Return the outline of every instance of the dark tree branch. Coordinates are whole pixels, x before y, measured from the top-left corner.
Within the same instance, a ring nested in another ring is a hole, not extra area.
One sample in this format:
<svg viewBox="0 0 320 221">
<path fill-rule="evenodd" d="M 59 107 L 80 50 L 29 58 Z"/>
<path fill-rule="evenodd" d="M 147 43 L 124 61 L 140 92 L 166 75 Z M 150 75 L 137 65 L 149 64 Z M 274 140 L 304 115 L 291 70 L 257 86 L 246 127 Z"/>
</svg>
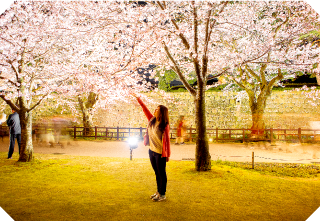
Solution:
<svg viewBox="0 0 320 221">
<path fill-rule="evenodd" d="M 33 109 L 39 105 L 40 105 L 40 104 L 43 100 L 44 98 L 48 96 L 49 93 L 48 93 L 44 95 L 43 95 L 41 99 L 35 104 L 34 103 L 33 107 L 30 108 L 26 111 L 29 112 L 33 110 Z"/>
<path fill-rule="evenodd" d="M 219 77 L 227 72 L 227 70 L 228 70 L 231 68 L 227 68 L 221 72 L 220 73 L 215 75 L 212 77 L 208 78 L 208 80 Z"/>
<path fill-rule="evenodd" d="M 267 87 L 269 93 L 271 93 L 271 90 L 276 81 L 279 80 L 283 79 L 284 77 L 282 73 L 280 68 L 278 68 L 278 75 L 272 79 L 269 83 Z"/>
<path fill-rule="evenodd" d="M 245 65 L 245 69 L 259 82 L 262 82 L 260 77 L 250 68 L 249 69 L 248 65 Z"/>
<path fill-rule="evenodd" d="M 2 79 L 6 80 L 14 86 L 16 86 L 16 83 L 4 77 L 0 76 L 0 79 Z M 1 74 L 1 73 L 0 72 L 0 74 Z"/>
<path fill-rule="evenodd" d="M 9 99 L 6 98 L 5 95 L 0 94 L 0 96 L 11 108 L 12 109 L 13 109 L 17 112 L 21 111 L 20 110 L 20 108 L 13 102 Z"/>
<path fill-rule="evenodd" d="M 196 94 L 196 92 L 194 88 L 192 88 L 185 78 L 180 69 L 178 65 L 174 59 L 169 51 L 169 50 L 165 43 L 163 41 L 165 52 L 166 50 L 166 53 L 169 58 L 173 64 L 174 65 L 173 68 L 174 70 L 178 75 L 184 85 L 191 94 L 194 95 Z"/>
</svg>

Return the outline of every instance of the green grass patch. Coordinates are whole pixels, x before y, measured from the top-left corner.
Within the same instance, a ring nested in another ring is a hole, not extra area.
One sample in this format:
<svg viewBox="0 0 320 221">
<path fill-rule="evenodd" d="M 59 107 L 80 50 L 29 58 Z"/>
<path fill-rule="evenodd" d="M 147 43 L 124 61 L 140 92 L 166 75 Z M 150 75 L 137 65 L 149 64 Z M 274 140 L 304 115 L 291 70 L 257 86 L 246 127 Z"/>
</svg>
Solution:
<svg viewBox="0 0 320 221">
<path fill-rule="evenodd" d="M 291 220 L 306 220 L 320 205 L 320 197 L 319 192 L 320 178 L 316 176 L 312 178 L 298 178 L 262 174 L 258 171 L 237 167 L 220 162 L 212 161 L 212 170 L 207 172 L 200 172 L 194 171 L 194 161 L 170 161 L 167 165 L 168 184 L 167 191 L 167 201 L 157 203 L 150 201 L 149 196 L 155 192 L 156 186 L 155 176 L 148 159 L 135 159 L 131 161 L 126 158 L 84 157 L 76 156 L 35 154 L 34 162 L 22 163 L 15 162 L 18 157 L 15 152 L 11 161 L 6 159 L 7 153 L 0 152 L 0 206 L 15 220 L 112 220 Z"/>
</svg>

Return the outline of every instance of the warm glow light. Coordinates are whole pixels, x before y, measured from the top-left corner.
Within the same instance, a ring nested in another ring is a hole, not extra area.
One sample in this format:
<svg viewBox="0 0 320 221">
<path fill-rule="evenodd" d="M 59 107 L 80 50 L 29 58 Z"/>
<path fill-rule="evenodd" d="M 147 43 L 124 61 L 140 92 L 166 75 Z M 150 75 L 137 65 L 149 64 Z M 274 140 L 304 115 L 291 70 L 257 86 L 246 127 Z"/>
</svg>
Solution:
<svg viewBox="0 0 320 221">
<path fill-rule="evenodd" d="M 136 148 L 138 144 L 138 138 L 136 137 L 129 137 L 127 141 L 129 145 L 131 148 L 135 146 Z"/>
</svg>

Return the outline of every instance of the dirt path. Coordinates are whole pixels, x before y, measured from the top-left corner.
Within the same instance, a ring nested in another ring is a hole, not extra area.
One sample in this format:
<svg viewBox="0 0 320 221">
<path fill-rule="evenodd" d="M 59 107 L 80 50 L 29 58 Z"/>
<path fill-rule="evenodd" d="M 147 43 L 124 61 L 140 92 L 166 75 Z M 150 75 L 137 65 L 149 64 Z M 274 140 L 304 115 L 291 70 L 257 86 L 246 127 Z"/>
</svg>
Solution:
<svg viewBox="0 0 320 221">
<path fill-rule="evenodd" d="M 320 163 L 320 144 L 312 144 L 308 145 L 304 144 L 294 144 L 278 143 L 272 147 L 270 144 L 256 143 L 243 144 L 239 143 L 226 143 L 220 144 L 214 143 L 210 145 L 210 153 L 213 160 L 219 159 L 223 160 L 234 161 L 251 162 L 252 158 L 252 152 L 254 152 L 255 158 L 255 162 L 276 162 L 299 163 Z M 70 141 L 69 145 L 65 144 L 63 148 L 59 145 L 52 146 L 44 144 L 34 144 L 34 153 L 53 154 L 59 154 L 85 156 L 116 157 L 130 157 L 130 153 L 128 143 L 121 141 Z M 171 144 L 171 160 L 191 160 L 195 158 L 195 144 L 177 145 Z M 137 149 L 133 150 L 133 158 L 148 158 L 148 147 L 145 147 L 141 142 Z M 0 137 L 0 152 L 7 152 L 9 144 L 8 137 L 4 137 L 3 142 Z M 14 151 L 17 152 L 17 145 Z"/>
</svg>

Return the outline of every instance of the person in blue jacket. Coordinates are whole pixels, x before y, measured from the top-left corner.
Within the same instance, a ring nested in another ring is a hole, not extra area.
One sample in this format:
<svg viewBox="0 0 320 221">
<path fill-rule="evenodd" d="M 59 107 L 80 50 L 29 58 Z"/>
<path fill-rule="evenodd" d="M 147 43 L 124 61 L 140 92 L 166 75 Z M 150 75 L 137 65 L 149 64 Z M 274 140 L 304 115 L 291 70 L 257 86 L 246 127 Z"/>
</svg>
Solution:
<svg viewBox="0 0 320 221">
<path fill-rule="evenodd" d="M 20 155 L 21 137 L 21 130 L 19 114 L 13 109 L 12 110 L 12 114 L 8 116 L 7 124 L 9 128 L 10 134 L 10 142 L 8 155 L 8 159 L 12 159 L 12 155 L 14 151 L 15 142 L 15 138 L 17 140 L 19 149 L 19 153 Z"/>
</svg>

